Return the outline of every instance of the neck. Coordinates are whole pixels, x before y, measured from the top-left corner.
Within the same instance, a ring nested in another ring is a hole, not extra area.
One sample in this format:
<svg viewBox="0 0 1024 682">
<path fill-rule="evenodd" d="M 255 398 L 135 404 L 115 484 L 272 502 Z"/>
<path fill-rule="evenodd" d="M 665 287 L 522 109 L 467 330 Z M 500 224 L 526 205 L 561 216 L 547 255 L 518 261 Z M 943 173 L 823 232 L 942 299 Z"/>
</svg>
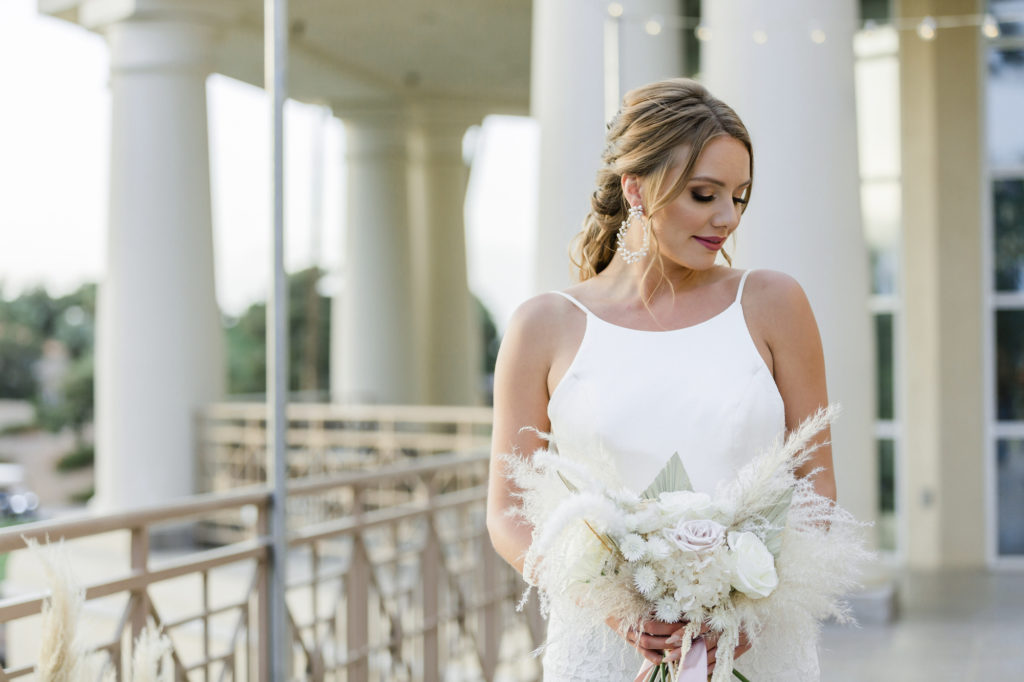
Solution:
<svg viewBox="0 0 1024 682">
<path fill-rule="evenodd" d="M 649 302 L 662 295 L 672 296 L 701 287 L 714 278 L 719 266 L 714 266 L 706 270 L 695 270 L 676 265 L 665 268 L 663 273 L 657 262 L 653 262 L 648 259 L 634 264 L 628 264 L 616 255 L 601 274 L 607 277 L 613 290 L 620 293 L 624 296 L 639 295 L 641 299 Z"/>
</svg>

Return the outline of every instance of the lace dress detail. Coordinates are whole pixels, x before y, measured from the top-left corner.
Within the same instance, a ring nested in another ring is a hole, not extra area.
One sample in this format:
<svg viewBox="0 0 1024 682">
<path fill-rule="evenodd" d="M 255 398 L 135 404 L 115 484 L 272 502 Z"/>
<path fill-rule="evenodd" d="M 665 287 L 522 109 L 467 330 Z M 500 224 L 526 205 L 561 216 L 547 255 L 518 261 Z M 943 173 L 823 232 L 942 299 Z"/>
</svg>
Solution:
<svg viewBox="0 0 1024 682">
<path fill-rule="evenodd" d="M 669 331 L 640 331 L 603 321 L 570 295 L 558 292 L 586 314 L 586 330 L 575 358 L 547 404 L 553 440 L 561 455 L 593 463 L 597 455 L 608 476 L 637 491 L 646 489 L 673 452 L 680 454 L 696 490 L 712 493 L 785 431 L 784 406 L 775 382 L 750 336 L 743 313 L 742 294 L 749 271 L 741 276 L 734 301 L 724 311 L 697 325 Z M 632 682 L 642 663 L 642 656 L 607 626 L 585 622 L 576 606 L 553 595 L 543 665 L 545 682 Z M 767 623 L 756 647 L 737 660 L 736 668 L 756 682 L 814 682 L 820 679 L 815 642 L 806 642 L 800 660 L 775 661 L 772 656 L 772 627 Z"/>
</svg>

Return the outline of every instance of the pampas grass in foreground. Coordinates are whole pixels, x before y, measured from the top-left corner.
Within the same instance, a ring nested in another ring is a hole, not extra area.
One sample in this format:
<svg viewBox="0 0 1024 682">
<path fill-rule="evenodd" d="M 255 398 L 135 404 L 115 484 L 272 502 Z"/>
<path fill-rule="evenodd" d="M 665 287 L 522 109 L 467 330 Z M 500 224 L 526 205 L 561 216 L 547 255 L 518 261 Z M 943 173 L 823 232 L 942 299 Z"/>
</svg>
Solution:
<svg viewBox="0 0 1024 682">
<path fill-rule="evenodd" d="M 108 682 L 116 680 L 113 667 L 109 662 L 101 666 L 90 653 L 79 637 L 77 631 L 85 595 L 84 590 L 76 581 L 63 543 L 41 546 L 34 539 L 25 538 L 26 545 L 42 566 L 51 590 L 50 595 L 43 602 L 39 658 L 37 673 L 41 682 L 94 682 L 98 679 Z M 151 620 L 137 638 L 134 645 L 129 682 L 174 682 L 171 640 Z"/>
</svg>

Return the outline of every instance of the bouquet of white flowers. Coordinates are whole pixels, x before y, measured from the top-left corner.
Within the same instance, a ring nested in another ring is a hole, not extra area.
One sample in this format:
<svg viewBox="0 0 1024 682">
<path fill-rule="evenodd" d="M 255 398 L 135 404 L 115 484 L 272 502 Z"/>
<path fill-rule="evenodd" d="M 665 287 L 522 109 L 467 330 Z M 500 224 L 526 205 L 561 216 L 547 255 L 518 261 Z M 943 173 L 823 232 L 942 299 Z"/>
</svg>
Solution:
<svg viewBox="0 0 1024 682">
<path fill-rule="evenodd" d="M 831 409 L 818 412 L 785 440 L 752 460 L 712 495 L 694 491 L 680 458 L 675 454 L 650 486 L 641 493 L 609 486 L 584 463 L 541 449 L 530 458 L 508 457 L 513 478 L 521 490 L 521 505 L 515 511 L 534 526 L 533 541 L 525 558 L 524 575 L 540 591 L 542 608 L 547 613 L 552 599 L 569 599 L 600 623 L 611 615 L 626 629 L 637 628 L 652 615 L 659 621 L 686 624 L 680 654 L 682 658 L 704 628 L 717 634 L 717 661 L 712 682 L 722 682 L 735 673 L 732 660 L 742 630 L 755 646 L 764 622 L 783 623 L 795 646 L 816 636 L 820 621 L 827 616 L 849 619 L 842 597 L 856 582 L 858 567 L 869 557 L 862 543 L 862 523 L 814 490 L 812 480 L 794 475 L 814 450 L 813 439 L 829 422 L 835 411 Z M 652 669 L 650 680 L 674 678 L 677 670 L 664 662 Z"/>
</svg>

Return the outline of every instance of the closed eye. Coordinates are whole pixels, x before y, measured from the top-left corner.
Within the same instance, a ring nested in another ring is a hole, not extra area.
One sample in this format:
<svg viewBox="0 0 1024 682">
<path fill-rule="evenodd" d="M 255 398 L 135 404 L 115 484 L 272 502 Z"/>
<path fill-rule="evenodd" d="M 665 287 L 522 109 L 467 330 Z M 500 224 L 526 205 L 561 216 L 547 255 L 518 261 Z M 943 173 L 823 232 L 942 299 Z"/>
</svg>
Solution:
<svg viewBox="0 0 1024 682">
<path fill-rule="evenodd" d="M 691 192 L 693 199 L 702 203 L 708 203 L 712 201 L 716 198 L 714 194 L 708 195 L 704 195 L 697 192 Z M 734 203 L 744 206 L 748 204 L 748 200 L 741 197 L 734 197 L 733 199 Z"/>
</svg>

